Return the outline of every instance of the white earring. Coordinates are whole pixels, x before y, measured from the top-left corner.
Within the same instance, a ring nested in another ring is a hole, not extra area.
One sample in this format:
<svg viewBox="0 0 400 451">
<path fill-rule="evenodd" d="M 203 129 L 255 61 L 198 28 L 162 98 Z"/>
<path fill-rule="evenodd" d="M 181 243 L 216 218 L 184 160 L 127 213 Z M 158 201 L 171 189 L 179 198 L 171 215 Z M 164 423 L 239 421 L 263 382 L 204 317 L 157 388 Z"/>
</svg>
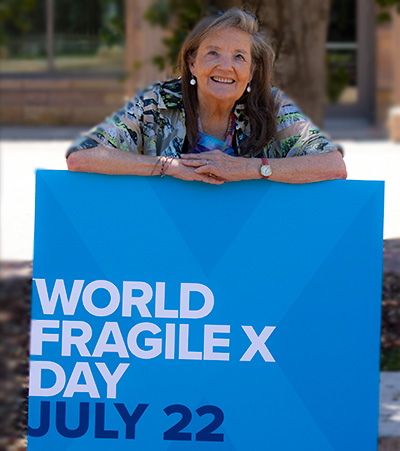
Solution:
<svg viewBox="0 0 400 451">
<path fill-rule="evenodd" d="M 190 79 L 190 83 L 192 86 L 196 85 L 196 80 L 192 75 L 191 81 Z"/>
<path fill-rule="evenodd" d="M 249 94 L 251 92 L 251 88 L 249 83 L 246 89 L 246 90 Z"/>
</svg>

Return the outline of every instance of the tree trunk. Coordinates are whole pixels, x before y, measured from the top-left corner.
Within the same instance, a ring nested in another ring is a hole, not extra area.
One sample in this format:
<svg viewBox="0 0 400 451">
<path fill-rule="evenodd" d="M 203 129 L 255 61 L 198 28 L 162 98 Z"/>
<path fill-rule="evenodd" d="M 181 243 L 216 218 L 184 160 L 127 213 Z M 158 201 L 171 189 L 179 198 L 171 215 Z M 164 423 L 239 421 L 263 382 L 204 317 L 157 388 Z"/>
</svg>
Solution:
<svg viewBox="0 0 400 451">
<path fill-rule="evenodd" d="M 270 41 L 276 53 L 276 57 L 274 72 L 274 83 L 292 98 L 304 112 L 308 116 L 318 125 L 322 126 L 324 113 L 326 68 L 325 47 L 329 22 L 330 0 L 274 0 L 252 0 L 246 3 L 254 9 L 267 32 Z"/>
<path fill-rule="evenodd" d="M 258 15 L 263 26 L 276 53 L 276 58 L 274 70 L 274 83 L 293 99 L 303 111 L 308 116 L 318 125 L 322 126 L 325 100 L 326 58 L 325 48 L 330 14 L 330 0 L 200 0 L 204 8 L 211 7 L 223 10 L 236 6 L 237 7 L 246 6 Z M 147 4 L 151 0 L 124 0 L 128 3 L 143 2 Z M 134 48 L 136 48 L 136 40 L 133 40 Z M 177 13 L 177 8 L 172 12 Z M 181 0 L 184 5 L 185 0 Z"/>
</svg>

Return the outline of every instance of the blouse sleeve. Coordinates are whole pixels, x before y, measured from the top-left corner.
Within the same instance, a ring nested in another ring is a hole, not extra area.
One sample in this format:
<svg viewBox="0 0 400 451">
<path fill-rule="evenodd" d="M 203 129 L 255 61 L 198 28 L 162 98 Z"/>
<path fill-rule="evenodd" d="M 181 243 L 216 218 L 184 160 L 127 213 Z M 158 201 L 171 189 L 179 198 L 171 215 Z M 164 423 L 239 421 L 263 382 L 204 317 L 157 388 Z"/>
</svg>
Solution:
<svg viewBox="0 0 400 451">
<path fill-rule="evenodd" d="M 338 150 L 343 153 L 341 147 L 333 142 L 315 126 L 285 94 L 275 88 L 272 91 L 275 96 L 277 107 L 277 119 L 276 132 L 274 137 L 267 147 L 267 155 L 271 158 L 278 158 L 307 155 Z"/>
<path fill-rule="evenodd" d="M 103 145 L 108 147 L 136 153 L 143 153 L 143 144 L 142 140 L 143 132 L 143 99 L 138 95 L 125 104 L 119 111 L 113 114 L 104 121 L 82 135 L 74 141 L 67 151 L 66 158 L 73 152 L 83 149 L 95 147 L 99 145 Z"/>
</svg>

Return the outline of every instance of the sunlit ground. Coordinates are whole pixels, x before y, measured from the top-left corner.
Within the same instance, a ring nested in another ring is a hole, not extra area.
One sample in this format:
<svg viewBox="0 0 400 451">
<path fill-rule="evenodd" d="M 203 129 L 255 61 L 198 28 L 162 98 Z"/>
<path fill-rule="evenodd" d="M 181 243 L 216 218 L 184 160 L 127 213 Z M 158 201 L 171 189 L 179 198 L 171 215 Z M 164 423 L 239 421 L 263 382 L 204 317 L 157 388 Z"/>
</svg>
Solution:
<svg viewBox="0 0 400 451">
<path fill-rule="evenodd" d="M 36 139 L 32 140 L 7 140 L 1 141 L 0 155 L 1 171 L 1 220 L 0 257 L 4 260 L 32 260 L 33 254 L 34 208 L 35 172 L 37 168 L 66 170 L 64 153 L 72 140 L 67 139 L 43 140 Z M 381 140 L 373 141 L 348 140 L 340 142 L 344 147 L 349 179 L 358 180 L 384 180 L 386 185 L 384 238 L 400 238 L 400 206 L 399 202 L 400 180 L 397 173 L 400 166 L 400 144 L 395 144 L 389 141 Z M 20 133 L 25 133 L 22 127 Z"/>
</svg>

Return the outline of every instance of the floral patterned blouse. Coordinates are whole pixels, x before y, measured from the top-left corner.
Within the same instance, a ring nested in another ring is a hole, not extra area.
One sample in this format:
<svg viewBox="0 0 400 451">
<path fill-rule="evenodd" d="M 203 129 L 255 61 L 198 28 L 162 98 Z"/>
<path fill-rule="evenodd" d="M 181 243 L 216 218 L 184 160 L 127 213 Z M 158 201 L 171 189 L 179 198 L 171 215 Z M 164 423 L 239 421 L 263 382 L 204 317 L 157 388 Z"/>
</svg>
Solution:
<svg viewBox="0 0 400 451">
<path fill-rule="evenodd" d="M 127 151 L 147 155 L 163 155 L 179 157 L 182 151 L 186 135 L 185 120 L 182 98 L 181 82 L 179 79 L 156 83 L 139 92 L 136 96 L 126 103 L 124 107 L 101 123 L 77 139 L 67 151 L 67 156 L 75 151 L 102 145 Z M 289 98 L 279 90 L 273 87 L 272 91 L 277 107 L 277 123 L 275 135 L 264 149 L 264 156 L 268 158 L 278 158 L 296 156 L 318 153 L 341 149 L 320 132 Z M 251 134 L 250 125 L 244 104 L 236 104 L 234 111 L 235 119 L 235 136 L 239 145 Z"/>
</svg>

